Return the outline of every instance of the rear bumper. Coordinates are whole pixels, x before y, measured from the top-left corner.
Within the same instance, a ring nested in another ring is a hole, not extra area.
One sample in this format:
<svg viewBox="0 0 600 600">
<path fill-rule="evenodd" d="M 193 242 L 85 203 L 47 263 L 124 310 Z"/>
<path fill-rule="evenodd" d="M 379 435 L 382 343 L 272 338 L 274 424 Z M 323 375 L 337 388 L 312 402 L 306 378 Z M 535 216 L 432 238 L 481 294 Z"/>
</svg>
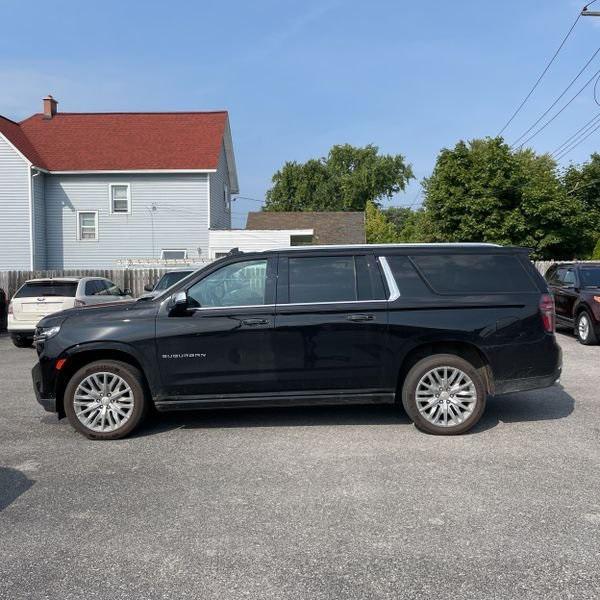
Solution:
<svg viewBox="0 0 600 600">
<path fill-rule="evenodd" d="M 555 369 L 550 374 L 519 379 L 501 380 L 496 380 L 495 384 L 494 395 L 499 395 L 523 391 L 546 388 L 551 386 L 559 382 L 562 372 L 562 351 L 558 348 L 557 360 Z"/>
<path fill-rule="evenodd" d="M 27 321 L 15 320 L 10 314 L 7 321 L 7 329 L 8 333 L 33 335 L 34 331 L 37 326 L 38 320 L 32 321 Z"/>
<path fill-rule="evenodd" d="M 44 388 L 44 381 L 42 375 L 42 370 L 40 364 L 38 362 L 32 369 L 32 376 L 34 392 L 38 403 L 48 412 L 56 412 L 56 399 L 53 392 L 50 392 Z"/>
<path fill-rule="evenodd" d="M 546 388 L 551 386 L 560 381 L 561 369 L 558 369 L 555 373 L 549 376 L 533 377 L 521 379 L 502 381 L 497 381 L 495 387 L 495 395 L 499 395 L 530 390 Z"/>
</svg>

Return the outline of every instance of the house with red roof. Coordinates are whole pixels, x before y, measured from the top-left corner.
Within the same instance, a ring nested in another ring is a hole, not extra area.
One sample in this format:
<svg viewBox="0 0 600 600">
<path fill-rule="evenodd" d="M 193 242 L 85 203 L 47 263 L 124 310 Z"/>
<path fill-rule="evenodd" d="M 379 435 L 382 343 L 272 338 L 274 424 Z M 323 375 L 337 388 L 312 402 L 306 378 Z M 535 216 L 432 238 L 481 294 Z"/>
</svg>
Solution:
<svg viewBox="0 0 600 600">
<path fill-rule="evenodd" d="M 209 258 L 209 230 L 225 230 L 231 227 L 231 195 L 239 192 L 228 112 L 118 113 L 60 113 L 56 100 L 49 96 L 43 99 L 43 111 L 17 123 L 0 116 L 0 269 L 34 270 L 82 268 L 112 268 L 131 258 L 203 260 Z"/>
</svg>

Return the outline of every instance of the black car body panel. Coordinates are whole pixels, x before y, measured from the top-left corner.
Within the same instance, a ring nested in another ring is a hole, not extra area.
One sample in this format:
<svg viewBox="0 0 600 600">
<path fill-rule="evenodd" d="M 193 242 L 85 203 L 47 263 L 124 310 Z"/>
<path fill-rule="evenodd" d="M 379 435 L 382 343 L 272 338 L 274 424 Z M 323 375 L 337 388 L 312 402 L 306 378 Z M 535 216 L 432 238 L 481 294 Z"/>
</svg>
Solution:
<svg viewBox="0 0 600 600">
<path fill-rule="evenodd" d="M 40 321 L 40 331 L 58 324 L 61 332 L 48 339 L 36 338 L 39 362 L 32 372 L 37 399 L 49 410 L 62 413 L 62 393 L 67 378 L 90 357 L 112 357 L 130 362 L 143 371 L 152 400 L 160 410 L 216 406 L 313 404 L 347 402 L 395 402 L 404 367 L 417 356 L 435 352 L 454 351 L 473 358 L 485 370 L 489 391 L 497 394 L 551 385 L 560 375 L 561 355 L 554 334 L 543 329 L 539 308 L 540 296 L 548 291 L 545 282 L 530 263 L 525 250 L 487 245 L 469 246 L 412 246 L 406 245 L 295 249 L 233 255 L 216 261 L 156 298 L 130 303 L 68 310 Z M 420 269 L 435 269 L 436 257 L 450 254 L 458 265 L 464 256 L 496 257 L 500 268 L 511 268 L 524 291 L 492 292 L 445 292 L 443 288 L 461 284 L 444 270 L 436 288 Z M 338 300 L 344 294 L 335 281 L 331 285 L 332 300 L 308 301 L 323 282 L 318 279 L 329 261 L 338 261 L 335 274 L 352 273 L 352 300 Z M 239 287 L 234 275 L 246 267 L 260 272 L 258 291 Z M 213 306 L 215 293 L 224 289 L 245 300 L 240 306 Z M 211 300 L 205 304 L 195 300 L 197 289 Z M 211 279 L 223 278 L 220 287 L 210 285 Z M 177 304 L 183 291 L 186 304 Z M 227 268 L 235 274 L 226 279 Z"/>
</svg>

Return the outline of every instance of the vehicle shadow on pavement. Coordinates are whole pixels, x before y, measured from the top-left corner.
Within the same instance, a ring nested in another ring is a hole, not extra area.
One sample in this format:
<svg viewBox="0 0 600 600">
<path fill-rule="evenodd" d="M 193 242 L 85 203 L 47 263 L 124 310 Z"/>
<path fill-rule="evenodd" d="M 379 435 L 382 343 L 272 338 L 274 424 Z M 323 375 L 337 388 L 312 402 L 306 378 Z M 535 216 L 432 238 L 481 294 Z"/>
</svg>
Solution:
<svg viewBox="0 0 600 600">
<path fill-rule="evenodd" d="M 556 420 L 566 418 L 573 412 L 575 402 L 572 396 L 566 392 L 561 385 L 554 385 L 553 387 L 541 390 L 503 395 L 489 398 L 487 403 L 486 410 L 480 422 L 469 433 L 478 433 L 493 428 L 501 422 L 506 423 L 515 423 Z"/>
<path fill-rule="evenodd" d="M 154 414 L 135 435 L 143 436 L 156 434 L 171 429 L 261 427 L 288 427 L 370 425 L 411 424 L 402 408 L 391 405 L 347 405 L 341 406 L 276 407 L 216 409 L 209 409 L 197 411 L 183 411 Z"/>
<path fill-rule="evenodd" d="M 171 412 L 153 415 L 132 437 L 142 437 L 156 434 L 175 429 L 197 429 L 255 427 L 281 427 L 387 425 L 411 425 L 410 421 L 402 408 L 391 405 L 354 405 L 350 406 L 242 408 Z M 554 420 L 565 418 L 574 411 L 574 400 L 561 386 L 557 385 L 546 390 L 518 393 L 489 398 L 485 412 L 481 420 L 467 435 L 479 433 L 491 429 L 501 423 L 512 423 Z"/>
<path fill-rule="evenodd" d="M 35 482 L 18 470 L 6 467 L 0 467 L 0 512 L 8 506 L 21 495 L 27 491 Z"/>
</svg>

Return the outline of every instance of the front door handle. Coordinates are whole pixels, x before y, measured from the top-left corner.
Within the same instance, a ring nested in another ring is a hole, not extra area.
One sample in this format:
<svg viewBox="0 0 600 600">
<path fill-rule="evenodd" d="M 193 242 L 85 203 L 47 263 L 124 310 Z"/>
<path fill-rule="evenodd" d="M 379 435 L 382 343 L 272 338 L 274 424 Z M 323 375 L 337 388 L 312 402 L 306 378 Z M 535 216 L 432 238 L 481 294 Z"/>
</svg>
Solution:
<svg viewBox="0 0 600 600">
<path fill-rule="evenodd" d="M 252 319 L 247 319 L 242 321 L 243 324 L 249 326 L 267 325 L 270 322 L 266 319 L 260 318 L 250 318 Z"/>
<path fill-rule="evenodd" d="M 370 321 L 374 320 L 374 315 L 370 314 L 351 314 L 347 316 L 347 320 L 355 322 L 366 321 Z"/>
</svg>

